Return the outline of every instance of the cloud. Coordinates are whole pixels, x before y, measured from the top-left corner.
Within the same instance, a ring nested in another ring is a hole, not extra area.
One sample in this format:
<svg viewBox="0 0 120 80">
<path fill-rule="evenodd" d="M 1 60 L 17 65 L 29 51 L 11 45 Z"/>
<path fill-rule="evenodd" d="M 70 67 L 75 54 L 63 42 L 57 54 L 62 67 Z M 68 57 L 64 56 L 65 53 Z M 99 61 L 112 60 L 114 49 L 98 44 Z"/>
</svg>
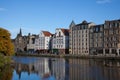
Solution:
<svg viewBox="0 0 120 80">
<path fill-rule="evenodd" d="M 2 8 L 0 8 L 0 11 L 6 11 L 8 9 Z"/>
<path fill-rule="evenodd" d="M 112 1 L 110 0 L 97 0 L 96 3 L 100 4 L 104 4 L 109 3 Z"/>
</svg>

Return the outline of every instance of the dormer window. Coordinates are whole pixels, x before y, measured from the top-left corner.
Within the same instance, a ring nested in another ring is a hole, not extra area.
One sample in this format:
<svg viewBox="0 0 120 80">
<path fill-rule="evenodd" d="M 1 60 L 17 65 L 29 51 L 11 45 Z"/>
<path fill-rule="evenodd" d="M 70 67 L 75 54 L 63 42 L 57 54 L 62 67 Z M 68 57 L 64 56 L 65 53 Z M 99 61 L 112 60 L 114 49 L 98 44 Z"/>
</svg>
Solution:
<svg viewBox="0 0 120 80">
<path fill-rule="evenodd" d="M 60 38 L 61 34 L 59 31 L 59 36 Z"/>
</svg>

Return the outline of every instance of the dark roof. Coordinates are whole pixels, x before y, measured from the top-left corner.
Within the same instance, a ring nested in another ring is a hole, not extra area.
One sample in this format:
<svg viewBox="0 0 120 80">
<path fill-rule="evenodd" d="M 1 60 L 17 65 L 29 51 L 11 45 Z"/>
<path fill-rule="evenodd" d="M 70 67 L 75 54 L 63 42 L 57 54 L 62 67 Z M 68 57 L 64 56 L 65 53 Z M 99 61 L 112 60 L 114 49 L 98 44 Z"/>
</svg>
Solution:
<svg viewBox="0 0 120 80">
<path fill-rule="evenodd" d="M 75 25 L 78 26 L 83 25 L 87 25 L 91 23 L 88 23 L 85 19 L 82 23 Z"/>
<path fill-rule="evenodd" d="M 75 22 L 72 20 L 71 24 L 68 26 L 72 27 L 70 26 L 75 25 Z"/>
<path fill-rule="evenodd" d="M 104 24 L 100 24 L 98 25 L 94 25 L 89 28 L 99 27 L 104 26 Z"/>
<path fill-rule="evenodd" d="M 110 22 L 119 21 L 120 23 L 120 19 L 115 19 L 117 20 L 105 20 L 105 22 Z"/>
<path fill-rule="evenodd" d="M 65 36 L 69 36 L 69 29 L 61 29 L 61 30 L 64 34 Z"/>
</svg>

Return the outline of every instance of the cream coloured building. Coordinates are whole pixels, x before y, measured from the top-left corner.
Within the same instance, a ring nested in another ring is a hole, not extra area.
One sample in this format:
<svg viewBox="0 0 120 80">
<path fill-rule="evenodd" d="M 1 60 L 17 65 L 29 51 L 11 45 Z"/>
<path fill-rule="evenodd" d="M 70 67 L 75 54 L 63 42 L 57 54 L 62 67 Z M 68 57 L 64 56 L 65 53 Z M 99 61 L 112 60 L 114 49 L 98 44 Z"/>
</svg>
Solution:
<svg viewBox="0 0 120 80">
<path fill-rule="evenodd" d="M 75 24 L 73 20 L 72 23 L 70 25 L 70 34 L 69 32 L 70 36 L 70 40 L 69 38 L 70 42 L 69 45 L 70 47 L 69 52 L 70 54 L 74 54 L 75 56 L 75 54 L 80 55 L 89 55 L 89 28 L 94 25 L 95 25 L 95 24 L 91 22 L 89 24 L 87 21 L 83 21 L 83 22 L 79 24 Z"/>
<path fill-rule="evenodd" d="M 27 51 L 30 53 L 34 53 L 35 49 L 34 51 L 35 45 L 35 41 L 36 35 L 29 35 L 29 39 L 27 43 Z"/>
</svg>

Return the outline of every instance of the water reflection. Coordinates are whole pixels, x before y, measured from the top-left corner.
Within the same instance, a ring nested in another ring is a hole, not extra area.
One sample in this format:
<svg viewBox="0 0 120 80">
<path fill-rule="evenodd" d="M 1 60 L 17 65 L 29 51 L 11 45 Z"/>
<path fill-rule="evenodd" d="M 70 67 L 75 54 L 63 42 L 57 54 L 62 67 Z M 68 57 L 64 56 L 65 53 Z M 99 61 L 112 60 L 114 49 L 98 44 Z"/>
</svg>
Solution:
<svg viewBox="0 0 120 80">
<path fill-rule="evenodd" d="M 91 64 L 91 73 L 95 73 L 94 74 L 93 76 L 97 79 L 95 80 L 119 80 L 120 78 L 120 61 L 110 60 L 95 60 L 97 61 L 92 61 Z"/>
<path fill-rule="evenodd" d="M 30 63 L 26 63 L 28 62 L 24 63 L 19 62 L 22 60 L 16 61 L 15 65 L 14 63 L 14 68 L 16 72 L 16 73 L 18 76 L 19 80 L 22 80 L 22 76 L 20 76 L 24 73 L 22 72 L 26 72 L 29 74 L 26 76 L 30 77 L 30 74 L 37 74 L 38 78 L 39 76 L 38 80 L 42 79 L 46 79 L 50 78 L 52 80 L 56 80 L 54 79 L 59 80 L 68 80 L 64 78 L 66 78 L 65 73 L 65 67 L 66 69 L 65 64 L 66 66 L 65 61 L 65 59 L 50 58 L 39 58 L 34 61 Z M 23 60 L 21 61 L 23 62 Z M 29 60 L 27 61 L 29 62 Z"/>
<path fill-rule="evenodd" d="M 13 68 L 15 69 L 13 70 L 10 69 L 12 74 L 11 76 L 12 76 L 12 80 L 120 80 L 120 61 L 110 60 L 96 60 L 90 59 L 92 60 L 86 59 L 72 59 L 54 58 L 35 58 L 34 56 L 34 60 L 32 57 L 26 58 L 26 57 L 21 57 L 21 58 L 16 57 L 14 58 L 15 62 Z M 24 63 L 23 59 L 24 58 L 25 62 Z M 6 79 L 0 79 L 0 80 L 4 80 Z M 7 79 L 7 80 L 11 80 L 11 79 Z"/>
<path fill-rule="evenodd" d="M 2 68 L 0 68 L 0 80 L 11 80 L 13 75 L 13 70 L 11 66 L 9 65 L 7 65 Z"/>
</svg>

